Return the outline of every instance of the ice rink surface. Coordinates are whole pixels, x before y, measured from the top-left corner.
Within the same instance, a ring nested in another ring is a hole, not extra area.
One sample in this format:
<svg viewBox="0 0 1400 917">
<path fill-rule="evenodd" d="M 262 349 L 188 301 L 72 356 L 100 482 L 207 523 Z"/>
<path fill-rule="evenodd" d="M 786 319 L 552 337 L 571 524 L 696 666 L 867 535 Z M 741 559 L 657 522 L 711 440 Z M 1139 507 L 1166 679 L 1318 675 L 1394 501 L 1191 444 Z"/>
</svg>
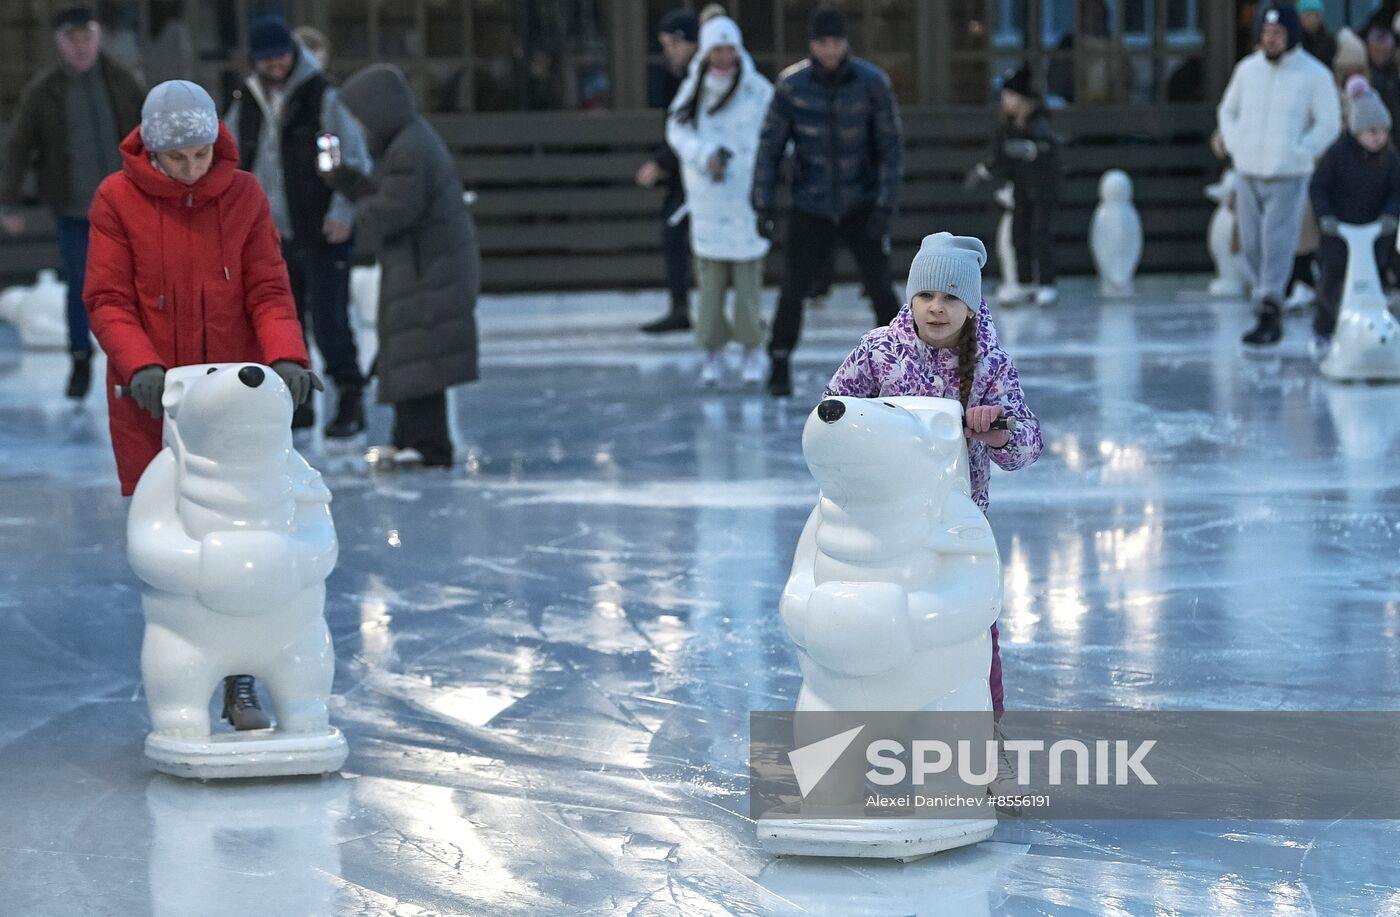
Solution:
<svg viewBox="0 0 1400 917">
<path fill-rule="evenodd" d="M 947 914 L 1400 914 L 1400 824 L 1374 821 L 1002 822 L 991 842 L 910 864 L 770 859 L 745 814 L 748 711 L 792 708 L 799 684 L 795 656 L 776 616 L 776 601 L 815 488 L 800 455 L 800 429 L 826 378 L 858 338 L 870 315 L 846 288 L 810 317 L 791 403 L 739 391 L 736 378 L 717 394 L 698 391 L 699 355 L 686 335 L 645 338 L 634 327 L 662 311 L 655 293 L 491 298 L 481 304 L 483 381 L 453 395 L 461 461 L 453 472 L 368 472 L 354 455 L 303 450 L 328 478 L 342 549 L 326 608 L 339 659 L 332 716 L 352 746 L 341 776 L 206 785 L 153 774 L 141 752 L 148 721 L 138 672 L 142 619 L 98 385 L 82 411 L 62 399 L 66 355 L 21 353 L 9 328 L 0 325 L 0 914 L 80 915 Z M 1400 700 L 1400 387 L 1342 387 L 1319 381 L 1306 355 L 1307 319 L 1290 318 L 1282 347 L 1264 358 L 1241 354 L 1246 306 L 1204 298 L 1205 277 L 1153 277 L 1132 302 L 1099 302 L 1087 280 L 1068 281 L 1058 308 L 992 309 L 1045 434 L 1045 456 L 1032 468 L 991 478 L 992 517 L 1007 577 L 1002 627 L 1008 706 L 1024 709 L 1395 710 Z M 373 410 L 370 442 L 386 437 L 389 412 Z"/>
</svg>

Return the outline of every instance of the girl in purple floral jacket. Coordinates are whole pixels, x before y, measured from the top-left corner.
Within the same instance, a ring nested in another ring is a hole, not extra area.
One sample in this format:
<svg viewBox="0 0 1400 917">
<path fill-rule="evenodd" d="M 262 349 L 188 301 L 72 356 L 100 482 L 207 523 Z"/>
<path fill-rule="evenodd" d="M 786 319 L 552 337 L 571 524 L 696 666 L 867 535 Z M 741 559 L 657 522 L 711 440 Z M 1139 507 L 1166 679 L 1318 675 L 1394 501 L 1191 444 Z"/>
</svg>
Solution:
<svg viewBox="0 0 1400 917">
<path fill-rule="evenodd" d="M 964 408 L 973 499 L 986 513 L 988 506 L 989 459 L 1008 472 L 1035 463 L 1043 447 L 1039 424 L 1025 403 L 1015 366 L 1002 348 L 985 301 L 981 297 L 981 271 L 987 257 L 982 241 L 945 232 L 926 236 L 911 266 L 906 289 L 906 303 L 890 324 L 867 333 L 833 376 L 826 389 L 826 395 L 858 397 L 919 396 L 959 398 Z M 998 631 L 993 624 L 990 684 L 994 710 L 999 717 L 1004 706 Z M 1003 416 L 1017 419 L 1015 432 L 989 429 L 993 421 Z M 974 314 L 968 303 L 979 303 Z"/>
</svg>

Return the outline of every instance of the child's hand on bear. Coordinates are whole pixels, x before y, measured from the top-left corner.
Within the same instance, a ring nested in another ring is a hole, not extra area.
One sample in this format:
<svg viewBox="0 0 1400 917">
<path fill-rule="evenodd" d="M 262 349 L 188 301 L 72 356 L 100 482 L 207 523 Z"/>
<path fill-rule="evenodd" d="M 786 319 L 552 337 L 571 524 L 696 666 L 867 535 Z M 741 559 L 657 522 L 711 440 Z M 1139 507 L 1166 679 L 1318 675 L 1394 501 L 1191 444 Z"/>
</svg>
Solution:
<svg viewBox="0 0 1400 917">
<path fill-rule="evenodd" d="M 315 373 L 289 360 L 280 360 L 273 363 L 271 368 L 281 377 L 288 388 L 295 406 L 300 406 L 308 400 L 312 390 L 324 391 L 323 383 Z"/>
<path fill-rule="evenodd" d="M 1003 415 L 1003 409 L 999 404 L 989 405 L 969 406 L 966 411 L 965 426 L 969 438 L 983 443 L 993 448 L 1002 448 L 1009 442 L 1010 434 L 1004 430 L 991 430 L 991 424 Z"/>
</svg>

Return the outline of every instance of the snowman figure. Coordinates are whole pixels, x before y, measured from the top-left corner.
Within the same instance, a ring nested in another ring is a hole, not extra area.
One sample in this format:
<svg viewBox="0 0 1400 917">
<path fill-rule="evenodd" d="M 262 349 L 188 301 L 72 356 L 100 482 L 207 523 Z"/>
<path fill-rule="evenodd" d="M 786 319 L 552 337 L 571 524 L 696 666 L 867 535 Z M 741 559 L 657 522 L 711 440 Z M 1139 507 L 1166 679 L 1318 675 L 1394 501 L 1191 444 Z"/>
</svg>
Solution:
<svg viewBox="0 0 1400 917">
<path fill-rule="evenodd" d="M 1208 225 L 1208 246 L 1217 274 L 1208 286 L 1210 296 L 1236 298 L 1247 296 L 1249 291 L 1248 274 L 1242 254 L 1235 250 L 1234 239 L 1236 227 L 1236 219 L 1233 207 L 1238 179 L 1234 170 L 1225 170 L 1219 181 L 1205 188 L 1205 195 L 1218 203 Z"/>
<path fill-rule="evenodd" d="M 1093 215 L 1090 238 L 1090 248 L 1100 279 L 1100 293 L 1105 296 L 1115 297 L 1132 295 L 1133 281 L 1143 251 L 1143 231 L 1140 217 L 1132 201 L 1132 182 L 1123 170 L 1113 169 L 1104 173 L 1099 184 L 1100 202 Z"/>
</svg>

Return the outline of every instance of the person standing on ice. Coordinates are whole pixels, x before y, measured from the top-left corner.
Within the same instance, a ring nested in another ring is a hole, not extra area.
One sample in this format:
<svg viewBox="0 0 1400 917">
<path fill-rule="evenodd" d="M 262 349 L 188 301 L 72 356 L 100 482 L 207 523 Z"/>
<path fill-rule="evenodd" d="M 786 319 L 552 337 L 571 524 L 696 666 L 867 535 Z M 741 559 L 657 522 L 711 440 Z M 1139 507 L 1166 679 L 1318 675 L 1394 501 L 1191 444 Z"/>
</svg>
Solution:
<svg viewBox="0 0 1400 917">
<path fill-rule="evenodd" d="M 0 179 L 0 208 L 19 204 L 23 180 L 33 165 L 37 174 L 39 196 L 54 214 L 57 240 L 67 287 L 67 316 L 72 364 L 66 392 L 68 398 L 82 400 L 90 389 L 92 348 L 83 297 L 89 230 L 88 213 L 96 189 L 106 176 L 121 169 L 120 143 L 139 123 L 143 91 L 135 77 L 101 52 L 102 29 L 89 8 L 77 6 L 60 12 L 53 21 L 54 37 L 61 61 L 42 70 L 26 85 L 12 119 Z M 17 212 L 3 212 L 3 226 L 11 235 L 24 232 L 26 219 Z"/>
<path fill-rule="evenodd" d="M 885 325 L 900 309 L 890 277 L 890 231 L 902 178 L 903 138 L 897 103 L 887 74 L 875 65 L 849 54 L 846 17 L 839 9 L 818 6 L 809 17 L 809 58 L 788 68 L 779 76 L 762 131 L 751 196 L 760 235 L 770 239 L 776 235 L 778 174 L 790 141 L 793 146 L 793 206 L 789 214 L 784 254 L 784 278 L 769 343 L 770 369 L 767 390 L 772 397 L 788 397 L 792 394 L 791 357 L 799 339 L 804 307 L 818 266 L 832 258 L 838 238 L 852 252 L 878 325 Z"/>
<path fill-rule="evenodd" d="M 1027 467 L 1039 458 L 1042 448 L 1041 426 L 1025 402 L 1016 367 L 1001 345 L 986 302 L 981 295 L 981 274 L 987 255 L 981 240 L 942 232 L 925 236 L 910 269 L 906 287 L 906 303 L 888 326 L 869 331 L 830 379 L 824 395 L 869 398 L 912 396 L 957 398 L 964 408 L 972 497 L 985 514 L 989 506 L 989 464 L 993 462 L 1007 472 Z M 1005 706 L 997 626 L 992 625 L 992 657 L 989 682 L 994 712 L 999 720 Z M 998 417 L 1016 418 L 1014 432 L 989 428 Z"/>
<path fill-rule="evenodd" d="M 1258 322 L 1242 339 L 1248 345 L 1274 345 L 1282 338 L 1282 299 L 1290 275 L 1315 161 L 1340 133 L 1340 107 L 1330 71 L 1299 46 L 1302 28 L 1297 13 L 1291 6 L 1273 5 L 1263 10 L 1258 50 L 1237 64 L 1217 111 L 1221 137 L 1238 173 L 1236 208 L 1241 246 Z"/>
<path fill-rule="evenodd" d="M 295 404 L 303 404 L 322 383 L 308 368 L 308 358 L 267 197 L 252 174 L 237 170 L 238 150 L 207 92 L 195 83 L 176 79 L 157 85 L 144 100 L 140 125 L 121 144 L 122 170 L 103 180 L 93 197 L 84 301 L 93 331 L 108 358 L 109 422 L 122 495 L 131 496 L 144 470 L 162 448 L 162 402 L 167 368 L 203 363 L 254 362 L 268 365 L 285 381 Z M 251 675 L 226 677 L 224 715 L 239 730 L 266 728 L 271 723 L 260 707 Z M 131 397 L 117 397 L 117 385 L 127 386 Z"/>
<path fill-rule="evenodd" d="M 1347 244 L 1338 236 L 1338 223 L 1362 225 L 1380 221 L 1382 233 L 1373 246 L 1378 268 L 1383 273 L 1395 248 L 1397 221 L 1400 217 L 1400 155 L 1390 142 L 1391 116 L 1380 96 L 1356 77 L 1357 84 L 1347 87 L 1357 95 L 1349 104 L 1347 132 L 1325 152 L 1310 182 L 1311 201 L 1323 236 L 1318 251 L 1321 273 L 1314 323 L 1314 353 L 1324 354 L 1336 327 L 1348 260 Z"/>
<path fill-rule="evenodd" d="M 355 221 L 363 243 L 378 254 L 382 270 L 379 299 L 378 400 L 394 406 L 394 464 L 450 467 L 453 456 L 445 390 L 478 379 L 477 332 L 474 314 L 480 281 L 480 256 L 474 222 L 464 202 L 462 181 L 454 159 L 441 137 L 417 111 L 412 90 L 398 67 L 380 64 L 359 71 L 342 86 L 341 101 L 363 127 L 375 165 L 372 177 L 342 164 L 324 177 L 327 183 L 353 201 Z"/>
<path fill-rule="evenodd" d="M 1000 91 L 1001 114 L 994 137 L 990 157 L 971 171 L 964 182 L 967 187 L 992 178 L 1010 179 L 1013 188 L 1012 235 L 1019 285 L 1039 305 L 1053 305 L 1058 299 L 1051 230 L 1051 220 L 1057 202 L 1060 177 L 1059 140 L 1055 134 L 1040 94 L 1033 85 L 1030 66 L 1024 64 L 1004 76 Z"/>
<path fill-rule="evenodd" d="M 734 339 L 744 347 L 742 377 L 744 384 L 757 385 L 764 379 L 760 345 L 765 334 L 760 310 L 763 264 L 770 242 L 756 233 L 756 217 L 749 200 L 760 131 L 773 93 L 772 85 L 760 74 L 743 46 L 740 27 L 725 15 L 709 19 L 700 29 L 699 50 L 671 107 L 666 136 L 682 167 L 699 295 L 697 341 L 707 354 L 700 381 L 709 388 L 720 384 L 725 346 Z M 725 302 L 730 286 L 734 291 L 733 322 L 726 317 Z"/>
<path fill-rule="evenodd" d="M 286 22 L 276 15 L 256 18 L 249 28 L 249 52 L 254 69 L 225 117 L 239 149 L 239 167 L 252 172 L 267 193 L 303 326 L 309 324 L 328 376 L 335 382 L 338 409 L 323 433 L 330 439 L 343 439 L 360 433 L 365 427 L 362 391 L 365 385 L 349 313 L 349 287 L 354 206 L 342 195 L 334 194 L 317 176 L 318 137 L 325 132 L 337 136 L 342 163 L 365 172 L 371 167 L 363 135 L 339 101 L 316 57 L 296 43 Z M 307 429 L 315 423 L 311 402 L 297 408 L 292 429 Z"/>
</svg>

